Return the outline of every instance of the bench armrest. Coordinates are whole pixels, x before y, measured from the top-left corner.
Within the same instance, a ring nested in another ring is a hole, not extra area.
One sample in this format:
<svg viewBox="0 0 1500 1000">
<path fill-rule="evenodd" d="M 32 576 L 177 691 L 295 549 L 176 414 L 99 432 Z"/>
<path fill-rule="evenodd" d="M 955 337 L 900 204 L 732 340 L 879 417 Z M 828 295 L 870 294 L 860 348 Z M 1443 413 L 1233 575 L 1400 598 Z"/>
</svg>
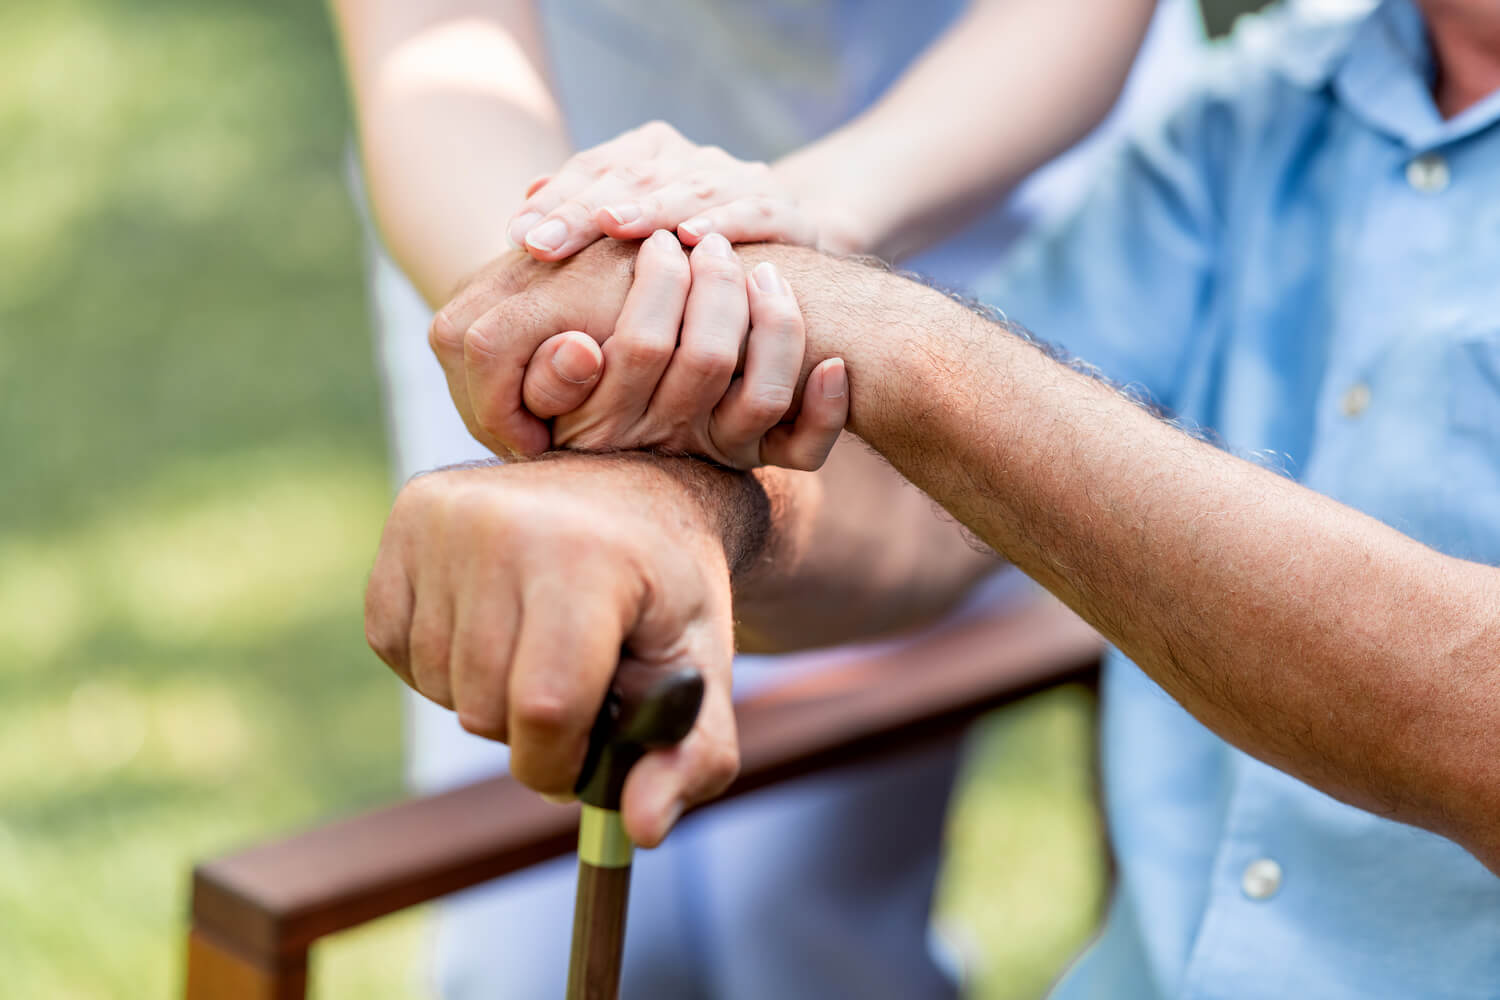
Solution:
<svg viewBox="0 0 1500 1000">
<path fill-rule="evenodd" d="M 333 822 L 300 834 L 237 852 L 200 865 L 194 870 L 188 996 L 209 995 L 205 984 L 216 962 L 241 963 L 278 981 L 305 975 L 307 948 L 320 937 L 567 853 L 576 843 L 577 807 L 552 805 L 508 777 L 498 777 Z M 978 618 L 915 643 L 886 643 L 828 670 L 802 676 L 740 702 L 736 709 L 743 770 L 722 801 L 769 785 L 909 747 L 918 742 L 952 734 L 986 711 L 1055 684 L 1092 678 L 1102 646 L 1097 635 L 1062 606 L 1042 596 L 1005 615 Z M 304 986 L 238 992 L 216 985 L 213 996 L 301 997 Z"/>
</svg>

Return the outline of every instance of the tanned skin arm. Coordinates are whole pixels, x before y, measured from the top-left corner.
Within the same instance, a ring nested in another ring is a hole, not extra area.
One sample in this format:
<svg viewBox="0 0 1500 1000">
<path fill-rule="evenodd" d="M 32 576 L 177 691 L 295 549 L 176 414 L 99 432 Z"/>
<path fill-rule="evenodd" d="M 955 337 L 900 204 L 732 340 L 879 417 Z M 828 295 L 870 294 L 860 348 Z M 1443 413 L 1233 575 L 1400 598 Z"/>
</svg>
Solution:
<svg viewBox="0 0 1500 1000">
<path fill-rule="evenodd" d="M 1494 868 L 1500 866 L 1500 570 L 1443 555 L 1362 514 L 1203 442 L 1154 416 L 1115 389 L 1052 359 L 1025 338 L 929 288 L 858 265 L 768 247 L 804 297 L 811 357 L 833 352 L 846 359 L 851 389 L 850 428 L 993 549 L 1045 586 L 1103 633 L 1201 721 L 1239 748 L 1351 804 L 1452 837 Z M 811 547 L 783 563 L 786 539 L 802 529 L 794 519 L 770 532 L 768 550 L 789 573 L 825 581 L 841 572 L 834 561 L 856 548 Z M 770 571 L 741 584 L 737 614 L 754 630 L 763 592 L 798 586 Z M 777 470 L 761 471 L 770 491 L 803 489 Z"/>
</svg>

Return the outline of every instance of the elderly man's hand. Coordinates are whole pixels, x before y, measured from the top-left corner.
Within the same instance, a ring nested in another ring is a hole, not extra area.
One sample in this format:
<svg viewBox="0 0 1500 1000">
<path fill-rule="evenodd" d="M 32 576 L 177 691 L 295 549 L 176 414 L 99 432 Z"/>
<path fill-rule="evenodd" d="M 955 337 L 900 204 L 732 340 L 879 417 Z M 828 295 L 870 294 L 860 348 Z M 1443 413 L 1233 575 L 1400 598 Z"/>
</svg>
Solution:
<svg viewBox="0 0 1500 1000">
<path fill-rule="evenodd" d="M 517 251 L 502 255 L 468 280 L 449 302 L 436 313 L 429 330 L 429 343 L 443 369 L 453 401 L 471 435 L 500 456 L 534 456 L 546 450 L 551 442 L 550 428 L 523 406 L 522 385 L 528 362 L 545 341 L 559 333 L 578 330 L 597 344 L 612 335 L 630 287 L 634 261 L 634 248 L 616 242 L 600 240 L 562 264 L 542 264 Z M 587 381 L 597 380 L 597 368 Z"/>
<path fill-rule="evenodd" d="M 431 700 L 455 710 L 468 731 L 511 744 L 511 774 L 543 793 L 570 794 L 584 757 L 589 730 L 622 654 L 663 667 L 696 666 L 707 682 L 703 707 L 689 737 L 671 750 L 650 754 L 633 769 L 624 792 L 623 813 L 631 839 L 648 846 L 658 843 L 685 807 L 722 792 L 739 767 L 729 683 L 733 645 L 728 567 L 721 538 L 683 482 L 695 463 L 677 459 L 679 476 L 642 456 L 620 455 L 448 470 L 417 477 L 399 495 L 384 533 L 366 596 L 366 631 L 371 646 L 406 683 Z"/>
<path fill-rule="evenodd" d="M 749 273 L 722 236 L 706 239 L 688 257 L 671 234 L 661 231 L 640 245 L 628 291 L 617 291 L 632 275 L 624 270 L 618 244 L 598 243 L 564 265 L 537 265 L 513 254 L 502 257 L 469 283 L 434 320 L 430 340 L 447 376 L 452 396 L 472 434 L 498 454 L 533 455 L 549 445 L 589 449 L 655 448 L 698 455 L 740 469 L 768 463 L 806 470 L 820 466 L 847 419 L 848 401 L 842 360 L 827 358 L 809 372 L 803 404 L 794 404 L 804 372 L 804 325 L 792 288 L 768 260 Z M 550 432 L 542 420 L 557 417 Z"/>
</svg>

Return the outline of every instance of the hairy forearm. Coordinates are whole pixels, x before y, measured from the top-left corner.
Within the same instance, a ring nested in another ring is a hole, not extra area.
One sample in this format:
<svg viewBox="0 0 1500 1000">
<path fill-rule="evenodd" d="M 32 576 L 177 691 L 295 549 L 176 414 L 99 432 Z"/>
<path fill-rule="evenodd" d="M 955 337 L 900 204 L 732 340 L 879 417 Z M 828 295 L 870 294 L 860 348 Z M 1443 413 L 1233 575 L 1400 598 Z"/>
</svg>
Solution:
<svg viewBox="0 0 1500 1000">
<path fill-rule="evenodd" d="M 1372 519 L 1190 437 L 1099 382 L 1054 361 L 1029 343 L 938 293 L 865 267 L 809 264 L 798 288 L 809 295 L 811 353 L 845 356 L 851 389 L 851 428 L 983 539 L 1094 624 L 1195 715 L 1233 744 L 1349 802 L 1451 835 L 1496 866 L 1500 853 L 1488 818 L 1500 813 L 1500 613 L 1500 571 L 1440 555 Z M 821 269 L 835 275 L 820 286 L 809 283 Z"/>
<path fill-rule="evenodd" d="M 1102 120 L 1117 99 L 1155 6 L 1152 0 L 978 0 L 923 54 L 875 105 L 849 125 L 779 161 L 775 169 L 799 195 L 841 209 L 824 244 L 844 252 L 875 253 L 893 260 L 917 252 L 960 226 L 1036 168 L 1071 146 Z M 976 129 L 973 109 L 976 103 L 993 110 Z"/>
<path fill-rule="evenodd" d="M 387 247 L 430 304 L 441 305 L 462 279 L 506 249 L 505 223 L 534 177 L 559 165 L 570 152 L 560 113 L 547 86 L 532 4 L 521 0 L 493 4 L 459 0 L 413 6 L 394 0 L 340 0 L 334 4 L 355 104 L 365 177 L 372 210 Z"/>
</svg>

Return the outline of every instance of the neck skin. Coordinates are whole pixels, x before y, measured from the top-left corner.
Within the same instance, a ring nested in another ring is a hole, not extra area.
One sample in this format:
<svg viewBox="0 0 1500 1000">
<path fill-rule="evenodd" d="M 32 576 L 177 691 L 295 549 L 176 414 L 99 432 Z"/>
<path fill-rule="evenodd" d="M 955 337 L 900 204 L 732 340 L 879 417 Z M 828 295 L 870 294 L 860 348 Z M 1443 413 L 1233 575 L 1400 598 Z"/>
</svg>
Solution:
<svg viewBox="0 0 1500 1000">
<path fill-rule="evenodd" d="M 1452 118 L 1500 88 L 1500 11 L 1492 0 L 1419 0 L 1438 67 L 1433 99 L 1444 118 Z"/>
</svg>

